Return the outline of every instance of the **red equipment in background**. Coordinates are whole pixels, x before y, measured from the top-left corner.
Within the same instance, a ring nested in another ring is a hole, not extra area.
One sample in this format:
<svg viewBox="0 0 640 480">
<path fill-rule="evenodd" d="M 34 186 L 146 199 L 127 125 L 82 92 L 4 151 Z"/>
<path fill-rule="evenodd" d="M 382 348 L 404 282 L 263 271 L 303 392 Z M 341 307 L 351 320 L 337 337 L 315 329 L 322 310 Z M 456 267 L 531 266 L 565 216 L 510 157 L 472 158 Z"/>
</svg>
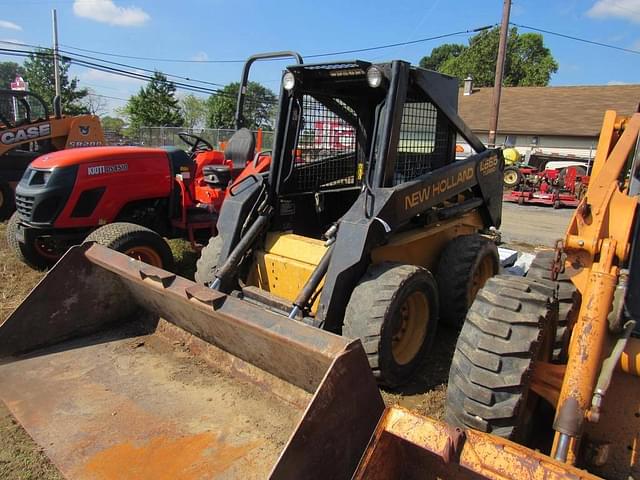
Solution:
<svg viewBox="0 0 640 480">
<path fill-rule="evenodd" d="M 578 167 L 572 166 L 560 169 L 548 169 L 541 171 L 532 167 L 521 167 L 519 171 L 521 175 L 520 183 L 511 191 L 505 192 L 502 200 L 522 204 L 528 203 L 553 206 L 554 208 L 567 207 L 576 207 L 586 191 L 589 180 L 589 175 L 578 175 Z"/>
</svg>

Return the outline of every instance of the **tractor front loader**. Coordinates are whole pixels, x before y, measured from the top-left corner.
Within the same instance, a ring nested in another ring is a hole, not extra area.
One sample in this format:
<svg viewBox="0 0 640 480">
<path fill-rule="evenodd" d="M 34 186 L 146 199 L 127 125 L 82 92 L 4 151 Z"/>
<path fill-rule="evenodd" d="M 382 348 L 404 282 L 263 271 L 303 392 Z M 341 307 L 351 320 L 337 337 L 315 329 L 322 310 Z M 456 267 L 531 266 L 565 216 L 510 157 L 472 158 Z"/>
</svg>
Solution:
<svg viewBox="0 0 640 480">
<path fill-rule="evenodd" d="M 355 478 L 423 478 L 426 471 L 442 478 L 493 478 L 497 479 L 582 478 L 632 479 L 640 477 L 639 445 L 640 437 L 640 328 L 640 220 L 637 207 L 640 193 L 640 113 L 624 118 L 609 110 L 605 116 L 589 187 L 554 254 L 543 253 L 537 257 L 526 278 L 499 275 L 489 280 L 479 292 L 469 311 L 454 353 L 447 393 L 446 424 L 395 408 L 385 411 L 356 474 Z"/>
<path fill-rule="evenodd" d="M 249 177 L 233 187 L 218 220 L 218 233 L 202 251 L 195 278 L 216 290 L 231 293 L 290 318 L 339 334 L 361 339 L 375 375 L 380 383 L 393 389 L 409 382 L 428 360 L 439 320 L 459 329 L 478 289 L 499 270 L 497 250 L 491 239 L 491 230 L 500 226 L 503 158 L 500 150 L 487 150 L 457 115 L 457 81 L 450 77 L 411 66 L 402 60 L 378 64 L 356 61 L 324 64 L 290 66 L 284 74 L 275 144 L 269 174 Z M 456 136 L 461 135 L 477 153 L 461 161 L 455 161 Z"/>
</svg>

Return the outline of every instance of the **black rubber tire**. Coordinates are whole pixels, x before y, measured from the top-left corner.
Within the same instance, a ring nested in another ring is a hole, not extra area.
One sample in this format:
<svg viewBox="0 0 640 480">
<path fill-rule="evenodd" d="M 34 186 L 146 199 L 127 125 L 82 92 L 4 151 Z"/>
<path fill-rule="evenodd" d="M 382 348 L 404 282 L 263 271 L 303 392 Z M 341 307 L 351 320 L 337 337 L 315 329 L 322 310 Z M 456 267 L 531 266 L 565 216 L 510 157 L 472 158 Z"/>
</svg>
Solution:
<svg viewBox="0 0 640 480">
<path fill-rule="evenodd" d="M 440 319 L 447 324 L 458 329 L 462 327 L 468 310 L 473 302 L 472 287 L 474 273 L 485 258 L 490 257 L 493 263 L 493 276 L 499 272 L 500 263 L 497 247 L 491 240 L 477 234 L 456 237 L 447 244 L 441 254 L 438 264 L 436 277 L 440 298 L 440 304 L 441 308 Z"/>
<path fill-rule="evenodd" d="M 561 361 L 567 350 L 570 332 L 568 328 L 572 325 L 580 306 L 580 295 L 570 279 L 570 275 L 566 272 L 560 272 L 556 281 L 557 289 L 557 295 L 559 306 L 557 325 L 555 337 L 553 357 L 554 361 Z M 552 275 L 552 270 L 555 253 L 553 250 L 542 250 L 537 252 L 535 257 L 531 264 L 526 276 L 529 278 L 535 278 L 551 281 Z"/>
<path fill-rule="evenodd" d="M 123 253 L 130 249 L 137 247 L 146 247 L 152 249 L 159 257 L 161 261 L 160 268 L 171 271 L 174 269 L 174 258 L 171 250 L 164 238 L 154 231 L 145 227 L 136 224 L 124 222 L 115 222 L 103 226 L 93 231 L 86 237 L 85 242 L 95 242 L 101 245 Z"/>
<path fill-rule="evenodd" d="M 223 244 L 222 237 L 218 236 L 210 237 L 208 244 L 201 250 L 199 259 L 197 259 L 195 276 L 194 277 L 196 282 L 201 284 L 208 285 L 215 279 L 215 274 L 218 266 L 220 254 Z"/>
<path fill-rule="evenodd" d="M 9 183 L 3 180 L 0 180 L 0 221 L 8 219 L 15 210 L 15 203 L 14 192 Z"/>
<path fill-rule="evenodd" d="M 527 406 L 528 400 L 534 401 L 538 397 L 529 398 L 529 381 L 534 362 L 539 359 L 547 360 L 551 353 L 551 338 L 557 314 L 557 303 L 552 282 L 506 275 L 499 275 L 489 280 L 479 293 L 470 310 L 457 342 L 450 371 L 445 410 L 446 421 L 455 426 L 468 427 L 518 441 L 525 441 L 534 420 Z"/>
<path fill-rule="evenodd" d="M 523 177 L 518 167 L 513 166 L 509 166 L 504 168 L 503 175 L 503 183 L 505 188 L 514 188 L 521 183 Z M 514 177 L 516 178 L 515 182 L 507 182 L 506 178 L 508 173 L 512 173 L 510 172 L 515 172 L 516 176 Z"/>
<path fill-rule="evenodd" d="M 437 328 L 439 309 L 437 287 L 436 281 L 430 272 L 424 268 L 412 265 L 385 262 L 370 267 L 353 291 L 347 305 L 342 333 L 346 337 L 361 339 L 374 375 L 380 384 L 389 388 L 395 388 L 408 383 L 423 366 L 432 347 Z M 408 296 L 417 291 L 424 292 L 429 306 L 429 321 L 422 343 L 412 359 L 403 364 L 396 362 L 392 350 L 392 339 L 394 328 L 400 320 L 400 309 Z"/>
<path fill-rule="evenodd" d="M 38 270 L 44 270 L 52 266 L 56 262 L 48 257 L 43 256 L 36 250 L 35 246 L 24 243 L 18 241 L 17 234 L 19 219 L 18 212 L 14 212 L 7 224 L 5 235 L 10 251 L 21 261 L 32 268 Z"/>
</svg>

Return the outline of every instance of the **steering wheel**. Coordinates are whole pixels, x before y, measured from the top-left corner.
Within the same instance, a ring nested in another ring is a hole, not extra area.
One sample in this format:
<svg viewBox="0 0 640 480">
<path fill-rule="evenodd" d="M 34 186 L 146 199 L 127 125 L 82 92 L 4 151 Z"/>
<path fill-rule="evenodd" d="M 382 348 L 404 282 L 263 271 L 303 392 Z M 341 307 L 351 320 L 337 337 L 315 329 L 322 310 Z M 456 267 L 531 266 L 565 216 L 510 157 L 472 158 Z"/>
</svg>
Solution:
<svg viewBox="0 0 640 480">
<path fill-rule="evenodd" d="M 190 134 L 185 132 L 181 132 L 177 134 L 181 140 L 192 148 L 189 153 L 192 157 L 197 153 L 203 151 L 209 151 L 214 150 L 213 146 L 206 140 L 196 135 Z"/>
</svg>

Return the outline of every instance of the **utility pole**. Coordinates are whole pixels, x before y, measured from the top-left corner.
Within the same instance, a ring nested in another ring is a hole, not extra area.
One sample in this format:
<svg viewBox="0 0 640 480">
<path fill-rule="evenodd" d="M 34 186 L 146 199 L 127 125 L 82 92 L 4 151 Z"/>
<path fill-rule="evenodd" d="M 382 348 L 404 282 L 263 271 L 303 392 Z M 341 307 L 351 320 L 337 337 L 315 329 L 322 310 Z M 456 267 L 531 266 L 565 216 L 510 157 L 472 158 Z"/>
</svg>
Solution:
<svg viewBox="0 0 640 480">
<path fill-rule="evenodd" d="M 511 0 L 504 0 L 498 52 L 495 74 L 494 86 L 492 102 L 491 121 L 488 138 L 488 143 L 490 148 L 495 147 L 498 124 L 499 113 L 501 93 L 504 73 L 504 66 L 506 55 L 511 4 Z"/>
<path fill-rule="evenodd" d="M 55 91 L 54 104 L 54 114 L 58 119 L 62 113 L 61 104 L 61 87 L 60 82 L 59 59 L 58 33 L 57 26 L 57 14 L 56 9 L 52 9 L 53 37 L 53 50 L 54 72 Z"/>
</svg>

